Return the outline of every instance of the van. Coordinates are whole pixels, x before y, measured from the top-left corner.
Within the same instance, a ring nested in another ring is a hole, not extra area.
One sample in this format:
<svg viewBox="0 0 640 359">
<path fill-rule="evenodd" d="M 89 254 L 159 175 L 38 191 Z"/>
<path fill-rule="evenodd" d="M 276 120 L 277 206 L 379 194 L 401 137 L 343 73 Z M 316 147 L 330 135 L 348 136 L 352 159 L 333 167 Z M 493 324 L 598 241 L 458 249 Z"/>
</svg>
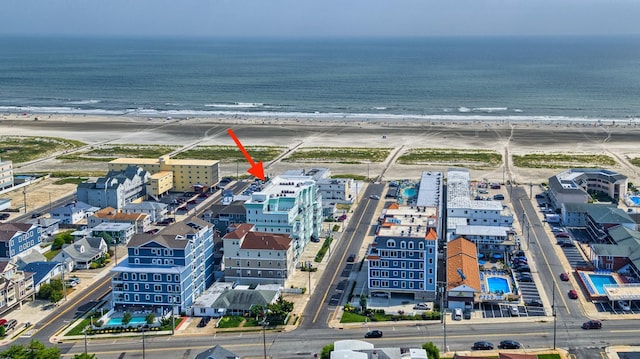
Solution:
<svg viewBox="0 0 640 359">
<path fill-rule="evenodd" d="M 453 314 L 453 320 L 457 320 L 458 321 L 462 320 L 463 316 L 463 312 L 461 308 L 455 308 Z"/>
</svg>

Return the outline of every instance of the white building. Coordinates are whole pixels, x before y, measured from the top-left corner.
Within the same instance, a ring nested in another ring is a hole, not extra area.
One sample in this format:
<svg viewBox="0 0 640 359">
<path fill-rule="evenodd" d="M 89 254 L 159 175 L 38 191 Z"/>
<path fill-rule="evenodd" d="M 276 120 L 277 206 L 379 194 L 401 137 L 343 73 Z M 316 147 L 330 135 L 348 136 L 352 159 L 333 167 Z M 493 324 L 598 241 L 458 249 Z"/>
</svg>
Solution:
<svg viewBox="0 0 640 359">
<path fill-rule="evenodd" d="M 168 211 L 168 205 L 164 203 L 148 201 L 144 201 L 137 203 L 129 203 L 124 206 L 121 210 L 122 213 L 143 213 L 148 215 L 150 222 L 156 222 L 164 220 L 166 218 Z"/>
<path fill-rule="evenodd" d="M 297 259 L 312 238 L 320 238 L 322 227 L 322 199 L 317 190 L 316 183 L 310 176 L 292 176 L 283 175 L 274 177 L 261 191 L 253 193 L 250 199 L 245 202 L 247 222 L 255 225 L 255 231 L 276 234 L 288 235 L 293 239 L 294 258 Z"/>
<path fill-rule="evenodd" d="M 480 226 L 492 226 L 512 228 L 514 218 L 512 213 L 503 205 L 501 201 L 491 200 L 476 200 L 472 198 L 471 189 L 471 179 L 468 169 L 448 169 L 447 176 L 447 241 L 457 238 L 453 234 L 457 232 L 457 227 L 461 225 Z"/>
<path fill-rule="evenodd" d="M 604 193 L 610 197 L 616 203 L 625 197 L 628 184 L 628 177 L 613 171 L 602 169 L 591 169 L 577 168 L 575 169 L 569 169 L 549 178 L 549 185 L 548 196 L 554 208 L 559 208 L 565 203 L 587 203 L 591 197 L 587 191 L 596 191 Z"/>
</svg>

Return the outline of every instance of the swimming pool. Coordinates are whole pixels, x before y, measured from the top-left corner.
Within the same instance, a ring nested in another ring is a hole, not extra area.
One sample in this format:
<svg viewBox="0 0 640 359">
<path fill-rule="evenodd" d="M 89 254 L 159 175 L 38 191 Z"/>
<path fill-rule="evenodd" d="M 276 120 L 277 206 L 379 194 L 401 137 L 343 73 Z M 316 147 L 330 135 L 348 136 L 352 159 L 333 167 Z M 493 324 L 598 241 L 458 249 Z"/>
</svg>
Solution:
<svg viewBox="0 0 640 359">
<path fill-rule="evenodd" d="M 629 199 L 636 205 L 640 206 L 640 196 L 630 196 Z"/>
<path fill-rule="evenodd" d="M 597 292 L 593 294 L 599 294 L 604 295 L 605 293 L 604 286 L 612 284 L 618 284 L 616 280 L 613 275 L 607 274 L 600 274 L 586 273 L 593 285 L 595 292 Z"/>
<path fill-rule="evenodd" d="M 132 317 L 128 325 L 137 325 L 146 324 L 146 318 L 144 317 Z M 122 320 L 122 318 L 112 318 L 108 321 L 107 325 L 112 326 L 116 326 L 123 325 Z"/>
<path fill-rule="evenodd" d="M 403 191 L 403 195 L 408 198 L 410 198 L 416 196 L 417 192 L 417 189 L 413 187 L 408 187 L 410 188 L 405 188 Z"/>
<path fill-rule="evenodd" d="M 489 293 L 496 293 L 501 292 L 499 293 L 506 294 L 511 293 L 511 291 L 508 280 L 506 278 L 494 276 L 486 277 L 486 282 Z"/>
</svg>

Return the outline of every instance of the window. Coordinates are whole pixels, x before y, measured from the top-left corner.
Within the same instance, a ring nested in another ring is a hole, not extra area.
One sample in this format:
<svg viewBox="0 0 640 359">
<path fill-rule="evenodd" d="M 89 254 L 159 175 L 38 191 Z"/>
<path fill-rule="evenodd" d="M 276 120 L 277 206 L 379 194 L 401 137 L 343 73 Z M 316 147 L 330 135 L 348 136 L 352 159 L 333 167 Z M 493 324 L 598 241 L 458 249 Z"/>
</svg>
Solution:
<svg viewBox="0 0 640 359">
<path fill-rule="evenodd" d="M 124 273 L 123 275 L 123 279 L 126 280 L 128 280 L 128 273 Z"/>
<path fill-rule="evenodd" d="M 133 285 L 133 290 L 135 291 L 139 291 L 139 286 L 137 283 Z"/>
<path fill-rule="evenodd" d="M 141 273 L 139 277 L 140 279 L 140 281 L 147 281 L 147 274 L 145 273 Z"/>
<path fill-rule="evenodd" d="M 395 241 L 391 239 L 387 240 L 386 246 L 390 248 L 396 247 L 395 246 Z"/>
<path fill-rule="evenodd" d="M 154 285 L 154 291 L 157 292 L 161 292 L 162 290 L 162 286 L 160 285 Z"/>
<path fill-rule="evenodd" d="M 154 274 L 153 277 L 153 281 L 161 281 L 162 279 L 162 278 L 161 274 Z"/>
<path fill-rule="evenodd" d="M 140 295 L 136 294 L 134 296 L 134 301 L 137 301 L 135 302 L 139 301 L 139 296 Z"/>
<path fill-rule="evenodd" d="M 133 281 L 137 280 L 137 275 L 136 273 L 132 273 L 131 276 L 132 280 L 135 280 Z"/>
<path fill-rule="evenodd" d="M 154 296 L 154 300 L 157 304 L 158 303 L 162 302 L 162 296 L 160 295 L 156 295 Z"/>
</svg>

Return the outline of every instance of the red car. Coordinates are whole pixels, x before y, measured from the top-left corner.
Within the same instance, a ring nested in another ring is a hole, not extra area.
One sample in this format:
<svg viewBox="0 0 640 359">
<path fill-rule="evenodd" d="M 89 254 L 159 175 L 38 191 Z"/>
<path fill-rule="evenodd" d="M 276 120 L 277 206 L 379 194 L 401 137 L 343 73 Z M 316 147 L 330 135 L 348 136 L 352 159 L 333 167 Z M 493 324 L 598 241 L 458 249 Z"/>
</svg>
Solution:
<svg viewBox="0 0 640 359">
<path fill-rule="evenodd" d="M 569 277 L 568 273 L 561 273 L 560 275 L 560 279 L 563 281 L 569 281 Z"/>
<path fill-rule="evenodd" d="M 572 299 L 578 299 L 578 295 L 576 290 L 573 289 L 568 292 L 568 295 L 571 300 Z"/>
</svg>

